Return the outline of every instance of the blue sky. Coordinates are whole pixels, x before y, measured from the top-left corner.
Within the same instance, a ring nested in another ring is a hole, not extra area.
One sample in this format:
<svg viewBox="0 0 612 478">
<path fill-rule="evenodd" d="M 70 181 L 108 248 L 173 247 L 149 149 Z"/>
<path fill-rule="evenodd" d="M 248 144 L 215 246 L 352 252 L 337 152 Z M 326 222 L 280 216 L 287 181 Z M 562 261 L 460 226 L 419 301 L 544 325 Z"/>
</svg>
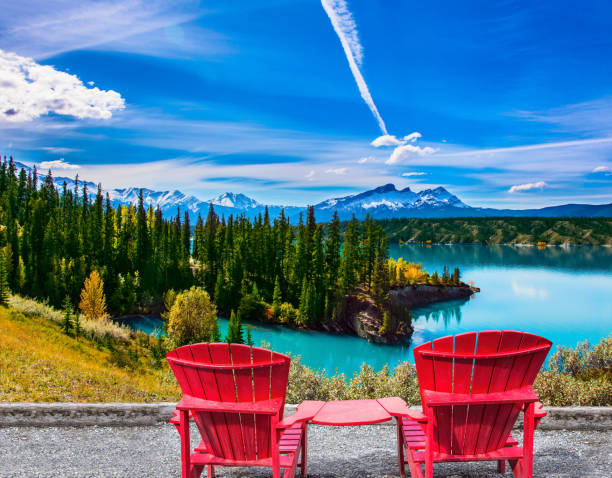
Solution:
<svg viewBox="0 0 612 478">
<path fill-rule="evenodd" d="M 517 1 L 430 2 L 346 0 L 203 1 L 180 0 L 50 1 L 25 0 L 4 5 L 0 23 L 0 152 L 21 161 L 53 169 L 54 175 L 79 175 L 109 188 L 131 186 L 180 190 L 205 200 L 225 191 L 241 192 L 267 203 L 308 204 L 390 183 L 417 190 L 441 184 L 472 206 L 525 208 L 574 202 L 601 203 L 612 202 L 612 38 L 609 34 L 612 3 L 592 0 L 586 6 L 567 1 L 545 2 Z"/>
</svg>

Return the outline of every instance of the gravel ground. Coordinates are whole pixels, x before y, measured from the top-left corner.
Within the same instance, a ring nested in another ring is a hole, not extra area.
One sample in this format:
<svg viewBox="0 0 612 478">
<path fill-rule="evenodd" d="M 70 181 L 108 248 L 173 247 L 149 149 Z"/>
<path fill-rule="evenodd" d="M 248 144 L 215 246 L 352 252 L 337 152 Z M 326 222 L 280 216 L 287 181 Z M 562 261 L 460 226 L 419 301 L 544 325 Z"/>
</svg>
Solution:
<svg viewBox="0 0 612 478">
<path fill-rule="evenodd" d="M 149 427 L 124 427 L 0 428 L 0 477 L 180 477 L 180 459 L 178 435 L 171 425 Z M 395 427 L 384 426 L 337 427 L 311 426 L 309 434 L 309 477 L 386 477 L 399 476 L 396 461 Z M 612 432 L 548 432 L 540 431 L 536 433 L 534 477 L 612 477 Z M 442 464 L 435 467 L 435 477 L 465 477 L 482 478 L 502 476 L 495 472 L 495 464 L 490 462 L 466 464 Z M 217 468 L 217 477 L 271 477 L 270 469 Z M 510 471 L 503 476 L 512 476 Z"/>
</svg>

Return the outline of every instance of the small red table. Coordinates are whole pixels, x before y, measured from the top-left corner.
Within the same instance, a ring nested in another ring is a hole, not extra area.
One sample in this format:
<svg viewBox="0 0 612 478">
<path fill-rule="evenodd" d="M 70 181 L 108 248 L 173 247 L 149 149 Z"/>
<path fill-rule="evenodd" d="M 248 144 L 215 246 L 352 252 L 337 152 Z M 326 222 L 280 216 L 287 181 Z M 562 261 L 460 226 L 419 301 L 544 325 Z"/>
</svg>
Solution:
<svg viewBox="0 0 612 478">
<path fill-rule="evenodd" d="M 402 442 L 402 434 L 407 431 L 414 440 L 420 441 L 414 447 L 424 448 L 424 435 L 419 425 L 403 415 L 408 408 L 405 402 L 400 397 L 392 397 L 383 399 L 351 400 L 326 402 L 321 406 L 322 402 L 306 401 L 298 406 L 297 413 L 310 418 L 310 422 L 314 424 L 337 426 L 350 426 L 374 424 L 388 421 L 395 417 L 397 422 L 398 450 L 398 458 L 401 477 L 405 476 L 404 469 L 404 452 Z"/>
<path fill-rule="evenodd" d="M 326 402 L 320 410 L 315 414 L 310 423 L 323 425 L 340 426 L 366 425 L 384 422 L 389 420 L 393 417 L 374 399 L 368 399 L 364 400 L 351 400 Z"/>
</svg>

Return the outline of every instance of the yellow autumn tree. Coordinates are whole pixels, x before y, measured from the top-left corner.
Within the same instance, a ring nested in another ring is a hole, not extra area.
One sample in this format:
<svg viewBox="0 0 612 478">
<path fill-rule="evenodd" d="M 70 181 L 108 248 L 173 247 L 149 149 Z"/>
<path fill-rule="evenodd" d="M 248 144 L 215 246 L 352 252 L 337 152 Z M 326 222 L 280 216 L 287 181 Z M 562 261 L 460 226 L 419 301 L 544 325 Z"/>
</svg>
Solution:
<svg viewBox="0 0 612 478">
<path fill-rule="evenodd" d="M 106 310 L 106 301 L 103 286 L 103 282 L 97 271 L 93 270 L 89 277 L 85 279 L 84 286 L 81 292 L 79 307 L 82 312 L 88 317 L 95 320 L 102 320 L 107 318 L 108 314 Z"/>
</svg>

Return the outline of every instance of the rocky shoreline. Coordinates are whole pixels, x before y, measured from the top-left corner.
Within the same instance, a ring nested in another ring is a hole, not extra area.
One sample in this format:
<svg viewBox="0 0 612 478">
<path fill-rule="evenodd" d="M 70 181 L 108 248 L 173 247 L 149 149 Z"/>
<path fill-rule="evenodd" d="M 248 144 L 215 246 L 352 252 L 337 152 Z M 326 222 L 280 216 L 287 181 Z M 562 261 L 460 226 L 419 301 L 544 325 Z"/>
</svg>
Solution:
<svg viewBox="0 0 612 478">
<path fill-rule="evenodd" d="M 355 335 L 375 343 L 393 344 L 401 341 L 411 336 L 413 332 L 410 310 L 435 303 L 466 298 L 481 290 L 461 282 L 458 286 L 431 285 L 423 284 L 392 288 L 389 292 L 389 313 L 396 326 L 392 332 L 381 332 L 383 324 L 384 311 L 377 305 L 369 292 L 362 288 L 358 288 L 354 293 L 347 295 L 336 309 L 334 320 L 324 328 L 330 332 Z"/>
</svg>

